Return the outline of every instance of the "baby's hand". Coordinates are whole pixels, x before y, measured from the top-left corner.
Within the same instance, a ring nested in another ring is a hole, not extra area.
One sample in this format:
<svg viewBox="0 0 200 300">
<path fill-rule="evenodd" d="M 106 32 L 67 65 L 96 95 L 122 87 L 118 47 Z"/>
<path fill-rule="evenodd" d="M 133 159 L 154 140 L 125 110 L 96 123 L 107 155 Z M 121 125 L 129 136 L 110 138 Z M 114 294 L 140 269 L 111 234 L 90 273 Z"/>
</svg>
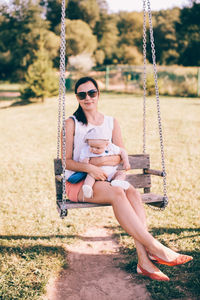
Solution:
<svg viewBox="0 0 200 300">
<path fill-rule="evenodd" d="M 130 163 L 128 162 L 124 162 L 123 165 L 123 169 L 127 170 L 126 171 L 131 169 Z"/>
</svg>

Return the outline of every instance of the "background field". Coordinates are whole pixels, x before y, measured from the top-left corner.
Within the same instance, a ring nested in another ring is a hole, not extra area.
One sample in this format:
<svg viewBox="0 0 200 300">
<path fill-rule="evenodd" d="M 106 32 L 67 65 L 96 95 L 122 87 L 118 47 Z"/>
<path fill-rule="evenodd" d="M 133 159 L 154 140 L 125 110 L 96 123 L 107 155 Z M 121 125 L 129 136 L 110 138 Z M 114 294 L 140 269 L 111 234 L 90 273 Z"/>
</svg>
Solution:
<svg viewBox="0 0 200 300">
<path fill-rule="evenodd" d="M 0 189 L 1 200 L 0 205 L 0 271 L 1 275 L 0 284 L 0 299 L 39 299 L 45 292 L 45 288 L 49 279 L 58 273 L 61 267 L 66 267 L 64 245 L 75 241 L 77 235 L 93 225 L 108 226 L 113 229 L 121 244 L 123 252 L 127 254 L 127 265 L 123 266 L 130 272 L 135 273 L 136 260 L 134 246 L 131 239 L 120 229 L 113 216 L 111 208 L 100 208 L 69 211 L 68 217 L 63 221 L 59 219 L 56 209 L 53 169 L 53 160 L 56 156 L 57 114 L 57 99 L 51 98 L 43 104 L 38 103 L 24 106 L 16 106 L 5 108 L 0 109 L 0 172 L 1 176 Z M 156 283 L 148 280 L 144 281 L 152 294 L 153 299 L 198 299 L 200 294 L 199 281 L 200 276 L 199 271 L 199 202 L 200 198 L 199 187 L 200 177 L 199 164 L 200 142 L 200 104 L 199 99 L 186 99 L 161 97 L 161 105 L 165 146 L 166 165 L 168 177 L 168 194 L 170 202 L 165 212 L 158 212 L 146 207 L 149 227 L 152 232 L 158 239 L 174 249 L 194 256 L 194 261 L 184 266 L 170 269 L 161 267 L 173 280 L 168 283 Z M 125 144 L 129 153 L 142 153 L 142 98 L 123 94 L 102 94 L 99 107 L 103 113 L 115 116 L 120 121 Z M 148 101 L 148 151 L 151 155 L 152 161 L 152 168 L 160 168 L 160 158 L 155 109 L 155 99 L 151 97 Z M 76 109 L 76 100 L 70 93 L 67 97 L 66 111 L 69 116 Z M 152 191 L 162 192 L 162 183 L 155 179 Z"/>
</svg>

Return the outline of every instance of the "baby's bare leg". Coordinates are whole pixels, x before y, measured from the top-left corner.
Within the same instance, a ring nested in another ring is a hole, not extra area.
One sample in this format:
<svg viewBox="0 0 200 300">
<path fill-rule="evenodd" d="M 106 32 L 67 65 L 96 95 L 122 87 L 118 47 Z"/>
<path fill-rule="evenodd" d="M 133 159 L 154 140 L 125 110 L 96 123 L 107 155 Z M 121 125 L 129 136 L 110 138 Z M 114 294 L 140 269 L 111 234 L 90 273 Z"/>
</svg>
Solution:
<svg viewBox="0 0 200 300">
<path fill-rule="evenodd" d="M 84 184 L 82 187 L 83 192 L 83 196 L 86 198 L 91 198 L 93 195 L 93 186 L 95 182 L 95 179 L 91 176 L 88 174 L 85 179 Z"/>
<path fill-rule="evenodd" d="M 120 187 L 125 190 L 127 190 L 130 186 L 130 185 L 126 180 L 125 182 L 126 177 L 126 173 L 122 170 L 123 171 L 119 170 L 121 171 L 117 171 L 113 177 L 111 183 L 112 186 L 116 186 Z"/>
<path fill-rule="evenodd" d="M 88 174 L 85 179 L 84 184 L 84 185 L 88 185 L 92 187 L 90 188 L 92 188 L 95 182 L 95 180 L 92 176 Z"/>
<path fill-rule="evenodd" d="M 120 170 L 116 172 L 112 179 L 113 180 L 125 180 L 126 178 L 126 173 L 122 170 Z"/>
</svg>

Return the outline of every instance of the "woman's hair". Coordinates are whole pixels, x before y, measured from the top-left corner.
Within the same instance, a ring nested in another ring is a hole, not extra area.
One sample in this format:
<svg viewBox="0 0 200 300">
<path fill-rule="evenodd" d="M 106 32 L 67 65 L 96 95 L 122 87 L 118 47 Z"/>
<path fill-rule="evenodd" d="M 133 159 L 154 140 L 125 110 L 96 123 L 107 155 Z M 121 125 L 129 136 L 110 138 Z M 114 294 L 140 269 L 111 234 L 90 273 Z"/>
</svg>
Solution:
<svg viewBox="0 0 200 300">
<path fill-rule="evenodd" d="M 99 93 L 99 88 L 97 83 L 96 80 L 91 77 L 83 77 L 81 78 L 76 82 L 74 92 L 75 90 L 75 94 L 76 94 L 79 86 L 85 83 L 90 81 L 91 82 L 93 83 Z M 78 109 L 72 114 L 76 117 L 76 119 L 84 124 L 88 124 L 88 122 L 84 112 L 82 108 L 79 103 Z"/>
</svg>

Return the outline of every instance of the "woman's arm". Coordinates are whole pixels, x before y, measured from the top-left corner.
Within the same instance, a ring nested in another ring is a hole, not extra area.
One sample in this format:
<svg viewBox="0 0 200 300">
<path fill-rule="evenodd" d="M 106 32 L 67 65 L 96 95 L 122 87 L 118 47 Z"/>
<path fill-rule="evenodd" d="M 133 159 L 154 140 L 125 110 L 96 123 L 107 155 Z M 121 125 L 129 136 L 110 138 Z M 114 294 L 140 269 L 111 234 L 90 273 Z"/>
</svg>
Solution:
<svg viewBox="0 0 200 300">
<path fill-rule="evenodd" d="M 97 166 L 115 166 L 119 164 L 121 160 L 121 159 L 120 155 L 109 155 L 111 156 L 98 157 L 94 157 L 90 158 L 90 164 Z"/>
<path fill-rule="evenodd" d="M 74 120 L 70 118 L 68 119 L 67 119 L 65 123 L 66 141 L 66 150 L 65 148 L 66 154 L 66 169 L 71 170 L 78 172 L 85 172 L 89 174 L 97 180 L 106 180 L 108 176 L 104 173 L 102 169 L 98 167 L 91 164 L 81 162 L 77 162 L 73 160 L 73 151 L 74 137 L 75 127 Z M 62 140 L 62 135 L 61 137 L 61 142 Z M 62 156 L 63 158 L 63 154 L 62 152 Z"/>
<path fill-rule="evenodd" d="M 120 147 L 121 148 L 125 148 L 123 142 L 121 131 L 120 125 L 119 124 L 117 120 L 115 118 L 114 120 L 114 124 L 113 131 L 112 140 L 113 144 L 114 144 Z"/>
</svg>

